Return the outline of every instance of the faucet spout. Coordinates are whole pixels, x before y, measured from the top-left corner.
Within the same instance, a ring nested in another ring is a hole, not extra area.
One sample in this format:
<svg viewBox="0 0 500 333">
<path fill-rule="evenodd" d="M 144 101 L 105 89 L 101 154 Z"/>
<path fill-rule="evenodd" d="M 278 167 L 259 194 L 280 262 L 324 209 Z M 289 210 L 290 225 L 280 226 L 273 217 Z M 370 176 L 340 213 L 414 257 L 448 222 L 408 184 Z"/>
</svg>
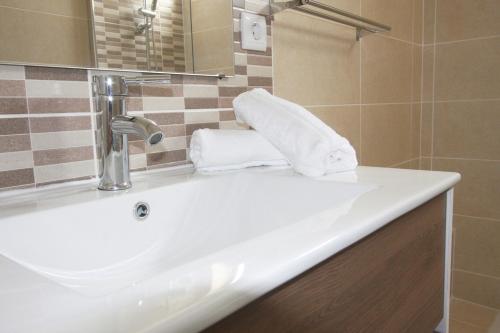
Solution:
<svg viewBox="0 0 500 333">
<path fill-rule="evenodd" d="M 163 139 L 164 135 L 162 131 L 157 124 L 153 121 L 145 118 L 131 116 L 119 115 L 113 117 L 111 123 L 111 128 L 114 133 L 119 134 L 135 134 L 139 136 L 145 140 L 148 144 L 153 145 L 160 143 Z"/>
</svg>

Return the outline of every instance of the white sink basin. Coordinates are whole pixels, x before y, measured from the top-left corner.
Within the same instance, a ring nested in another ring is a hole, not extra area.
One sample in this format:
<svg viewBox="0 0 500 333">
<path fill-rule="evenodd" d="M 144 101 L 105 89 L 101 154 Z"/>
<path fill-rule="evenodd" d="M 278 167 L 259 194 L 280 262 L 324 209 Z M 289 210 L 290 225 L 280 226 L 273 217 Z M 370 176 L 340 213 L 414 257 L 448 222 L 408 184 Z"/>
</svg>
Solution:
<svg viewBox="0 0 500 333">
<path fill-rule="evenodd" d="M 39 199 L 35 208 L 19 204 L 0 224 L 0 254 L 62 285 L 89 296 L 105 295 L 155 275 L 266 234 L 333 209 L 341 215 L 348 211 L 353 200 L 374 187 L 367 185 L 315 180 L 290 174 L 272 175 L 255 172 L 242 172 L 212 177 L 196 176 L 176 176 L 167 184 L 141 190 L 140 181 L 137 189 L 127 193 L 104 193 L 89 189 L 76 194 L 52 193 L 51 198 Z M 136 202 L 147 202 L 150 207 L 150 214 L 144 221 L 138 221 L 132 213 Z M 59 201 L 64 207 L 55 207 Z"/>
</svg>

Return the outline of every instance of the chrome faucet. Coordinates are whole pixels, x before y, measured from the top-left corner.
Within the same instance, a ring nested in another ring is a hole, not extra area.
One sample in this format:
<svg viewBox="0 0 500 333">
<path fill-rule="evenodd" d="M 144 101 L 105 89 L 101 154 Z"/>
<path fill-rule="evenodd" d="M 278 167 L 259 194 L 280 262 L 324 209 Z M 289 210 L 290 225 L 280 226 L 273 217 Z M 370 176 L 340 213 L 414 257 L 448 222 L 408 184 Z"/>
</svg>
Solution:
<svg viewBox="0 0 500 333">
<path fill-rule="evenodd" d="M 125 99 L 128 94 L 127 83 L 126 78 L 119 76 L 107 76 L 94 76 L 94 92 L 97 99 L 97 111 L 98 115 L 97 128 L 97 141 L 99 161 L 99 182 L 98 189 L 103 190 L 114 191 L 127 189 L 131 187 L 129 165 L 128 142 L 128 134 L 134 134 L 144 139 L 148 144 L 152 145 L 160 143 L 163 139 L 164 135 L 156 123 L 145 118 L 126 115 L 125 104 Z"/>
</svg>

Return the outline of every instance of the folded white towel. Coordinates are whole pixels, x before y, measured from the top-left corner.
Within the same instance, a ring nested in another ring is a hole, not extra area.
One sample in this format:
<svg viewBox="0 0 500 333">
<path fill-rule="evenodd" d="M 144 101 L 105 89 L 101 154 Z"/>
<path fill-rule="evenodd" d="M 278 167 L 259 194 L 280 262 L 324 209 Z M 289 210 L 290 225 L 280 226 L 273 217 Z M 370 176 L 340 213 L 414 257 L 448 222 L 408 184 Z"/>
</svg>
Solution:
<svg viewBox="0 0 500 333">
<path fill-rule="evenodd" d="M 311 113 L 299 105 L 274 96 L 263 89 L 254 89 L 238 96 L 233 102 L 237 120 L 246 123 L 255 129 L 278 149 L 290 162 L 296 171 L 305 175 L 315 177 L 331 172 L 339 172 L 352 170 L 358 165 L 355 151 L 347 139 L 339 135 L 332 129 Z"/>
<path fill-rule="evenodd" d="M 223 130 L 199 129 L 192 134 L 190 146 L 190 157 L 196 168 L 200 171 L 219 171 L 259 166 L 284 166 L 289 164 L 283 155 L 270 143 L 254 130 Z"/>
</svg>

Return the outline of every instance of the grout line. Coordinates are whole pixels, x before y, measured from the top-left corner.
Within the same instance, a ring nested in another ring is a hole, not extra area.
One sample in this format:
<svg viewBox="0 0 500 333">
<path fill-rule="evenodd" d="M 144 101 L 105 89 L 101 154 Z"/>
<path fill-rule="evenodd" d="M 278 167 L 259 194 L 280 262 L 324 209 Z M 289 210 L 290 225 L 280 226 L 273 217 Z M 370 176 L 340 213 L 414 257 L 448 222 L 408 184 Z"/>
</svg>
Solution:
<svg viewBox="0 0 500 333">
<path fill-rule="evenodd" d="M 500 281 L 500 277 L 493 276 L 491 275 L 483 274 L 475 272 L 462 269 L 457 268 L 453 268 L 454 271 L 462 272 L 465 273 L 482 277 L 491 279 Z"/>
<path fill-rule="evenodd" d="M 469 300 L 464 299 L 457 297 L 453 297 L 454 300 L 458 300 L 463 302 L 475 305 L 488 309 L 496 311 L 500 311 L 499 309 L 491 307 L 478 303 L 473 302 Z"/>
<path fill-rule="evenodd" d="M 425 157 L 433 159 L 450 160 L 471 161 L 488 162 L 500 162 L 500 160 L 492 159 L 483 159 L 473 158 L 455 157 L 449 157 L 431 156 L 427 156 Z"/>
<path fill-rule="evenodd" d="M 485 217 L 476 216 L 466 215 L 462 214 L 454 213 L 454 215 L 462 217 L 464 217 L 478 219 L 486 220 L 492 222 L 500 222 L 500 219 L 491 218 Z"/>
<path fill-rule="evenodd" d="M 484 40 L 500 38 L 500 35 L 489 35 L 491 36 L 475 37 L 476 38 L 461 39 L 452 41 L 440 42 L 435 41 L 434 43 L 430 44 L 423 44 L 423 46 L 440 45 L 446 45 L 459 43 L 473 41 Z"/>
<path fill-rule="evenodd" d="M 435 102 L 435 92 L 436 88 L 435 84 L 436 70 L 436 57 L 437 59 L 436 44 L 435 46 L 437 35 L 437 7 L 438 1 L 435 1 L 434 8 L 434 21 L 433 44 L 433 66 L 432 89 L 432 100 L 431 123 L 431 156 L 434 156 L 434 124 Z M 433 158 L 430 161 L 430 170 L 433 170 Z"/>
<path fill-rule="evenodd" d="M 387 166 L 387 167 L 391 168 L 403 165 L 404 164 L 415 161 L 415 160 L 419 160 L 420 158 L 416 157 L 418 158 L 413 158 L 405 161 L 399 162 L 395 164 Z"/>
</svg>

